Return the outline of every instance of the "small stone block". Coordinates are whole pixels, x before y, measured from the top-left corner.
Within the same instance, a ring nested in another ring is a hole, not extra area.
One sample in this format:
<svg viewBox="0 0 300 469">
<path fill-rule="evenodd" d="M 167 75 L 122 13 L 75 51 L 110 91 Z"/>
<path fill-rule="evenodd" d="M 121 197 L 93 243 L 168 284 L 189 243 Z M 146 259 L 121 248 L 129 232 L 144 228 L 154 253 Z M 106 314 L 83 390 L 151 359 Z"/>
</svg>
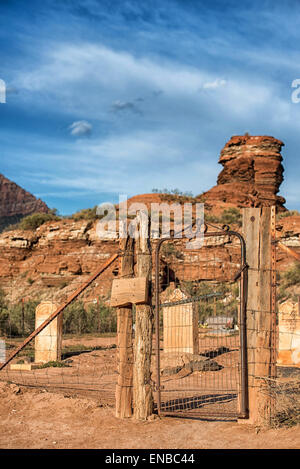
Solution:
<svg viewBox="0 0 300 469">
<path fill-rule="evenodd" d="M 39 365 L 34 363 L 25 363 L 23 364 L 12 364 L 10 365 L 10 369 L 13 371 L 30 371 L 39 367 Z"/>
</svg>

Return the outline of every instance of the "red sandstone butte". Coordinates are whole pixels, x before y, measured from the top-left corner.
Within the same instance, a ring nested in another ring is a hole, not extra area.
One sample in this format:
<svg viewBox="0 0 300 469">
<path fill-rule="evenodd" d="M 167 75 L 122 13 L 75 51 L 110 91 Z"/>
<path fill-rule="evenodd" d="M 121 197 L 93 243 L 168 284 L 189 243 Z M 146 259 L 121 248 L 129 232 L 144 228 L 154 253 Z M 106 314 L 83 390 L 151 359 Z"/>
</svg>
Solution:
<svg viewBox="0 0 300 469">
<path fill-rule="evenodd" d="M 240 207 L 255 207 L 276 205 L 279 211 L 284 211 L 285 198 L 277 195 L 280 185 L 283 180 L 283 171 L 281 149 L 284 143 L 274 137 L 268 136 L 251 136 L 247 134 L 243 136 L 233 136 L 226 144 L 220 153 L 219 163 L 223 165 L 223 169 L 219 175 L 217 181 L 217 185 L 202 195 L 206 202 L 214 204 L 218 202 Z"/>
</svg>

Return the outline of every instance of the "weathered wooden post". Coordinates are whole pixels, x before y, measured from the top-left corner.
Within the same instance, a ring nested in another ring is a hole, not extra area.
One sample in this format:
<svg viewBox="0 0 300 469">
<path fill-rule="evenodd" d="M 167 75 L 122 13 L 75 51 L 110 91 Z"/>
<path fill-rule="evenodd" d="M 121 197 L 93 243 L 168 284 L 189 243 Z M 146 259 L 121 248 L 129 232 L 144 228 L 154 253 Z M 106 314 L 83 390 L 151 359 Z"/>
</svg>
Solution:
<svg viewBox="0 0 300 469">
<path fill-rule="evenodd" d="M 153 313 L 150 299 L 145 303 L 136 305 L 135 339 L 134 350 L 134 375 L 133 379 L 134 385 L 133 391 L 134 413 L 135 418 L 141 420 L 146 420 L 153 412 L 153 398 L 151 384 L 151 364 L 152 342 L 153 320 Z M 148 279 L 150 285 L 152 273 L 152 265 L 150 236 L 150 220 L 147 213 L 140 211 L 137 215 L 137 227 L 139 236 L 136 242 L 136 250 L 137 262 L 136 271 L 137 277 Z"/>
<path fill-rule="evenodd" d="M 132 416 L 133 369 L 133 352 L 132 329 L 133 324 L 132 317 L 132 304 L 117 308 L 117 336 L 118 358 L 118 379 L 116 387 L 116 417 L 121 418 L 128 418 Z M 120 238 L 119 246 L 120 252 L 119 278 L 130 278 L 134 276 L 134 239 L 128 236 L 124 238 Z"/>
<path fill-rule="evenodd" d="M 262 208 L 249 208 L 243 209 L 243 233 L 246 244 L 246 260 L 249 267 L 248 276 L 247 327 L 248 382 L 249 388 L 249 418 L 246 422 L 257 425 L 263 424 L 270 420 L 273 402 L 267 386 L 268 379 L 274 377 L 275 362 L 274 364 L 275 333 L 274 282 L 274 256 L 272 257 L 274 250 L 272 242 L 272 232 L 275 222 L 275 207 L 264 207 Z"/>
</svg>

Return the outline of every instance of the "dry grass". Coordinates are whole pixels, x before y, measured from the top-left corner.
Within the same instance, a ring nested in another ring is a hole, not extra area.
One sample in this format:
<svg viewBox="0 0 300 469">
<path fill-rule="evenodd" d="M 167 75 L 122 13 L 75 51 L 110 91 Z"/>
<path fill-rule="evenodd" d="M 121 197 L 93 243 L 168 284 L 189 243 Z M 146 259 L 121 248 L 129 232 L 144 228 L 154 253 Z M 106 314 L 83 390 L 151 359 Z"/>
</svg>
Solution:
<svg viewBox="0 0 300 469">
<path fill-rule="evenodd" d="M 281 381 L 278 379 L 268 379 L 268 392 L 270 396 L 274 401 L 274 409 L 271 417 L 270 426 L 274 428 L 289 427 L 300 424 L 300 380 L 295 379 L 287 381 Z"/>
</svg>

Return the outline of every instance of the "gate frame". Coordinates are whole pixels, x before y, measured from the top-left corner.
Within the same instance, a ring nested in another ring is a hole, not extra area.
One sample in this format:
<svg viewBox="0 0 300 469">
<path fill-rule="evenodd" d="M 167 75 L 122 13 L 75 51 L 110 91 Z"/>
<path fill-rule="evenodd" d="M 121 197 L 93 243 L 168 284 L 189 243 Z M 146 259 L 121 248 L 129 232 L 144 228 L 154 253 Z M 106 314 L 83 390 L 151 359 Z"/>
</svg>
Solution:
<svg viewBox="0 0 300 469">
<path fill-rule="evenodd" d="M 240 277 L 240 286 L 239 331 L 240 345 L 239 349 L 240 355 L 240 382 L 241 386 L 240 393 L 240 401 L 239 410 L 236 415 L 238 419 L 247 419 L 249 415 L 248 375 L 247 346 L 247 323 L 246 319 L 247 305 L 248 265 L 246 261 L 246 244 L 242 235 L 236 231 L 230 230 L 228 226 L 224 225 L 221 231 L 211 232 L 207 232 L 207 224 L 204 224 L 205 228 L 204 233 L 205 238 L 216 236 L 234 236 L 238 238 L 240 242 L 241 269 L 234 278 L 235 282 Z M 160 320 L 159 316 L 160 312 L 160 287 L 159 282 L 160 260 L 160 248 L 165 241 L 172 241 L 178 239 L 173 236 L 169 238 L 163 238 L 158 241 L 155 252 L 155 344 L 156 366 L 156 381 L 155 386 L 158 415 L 166 414 L 170 413 L 161 411 L 161 395 L 160 366 Z"/>
</svg>

